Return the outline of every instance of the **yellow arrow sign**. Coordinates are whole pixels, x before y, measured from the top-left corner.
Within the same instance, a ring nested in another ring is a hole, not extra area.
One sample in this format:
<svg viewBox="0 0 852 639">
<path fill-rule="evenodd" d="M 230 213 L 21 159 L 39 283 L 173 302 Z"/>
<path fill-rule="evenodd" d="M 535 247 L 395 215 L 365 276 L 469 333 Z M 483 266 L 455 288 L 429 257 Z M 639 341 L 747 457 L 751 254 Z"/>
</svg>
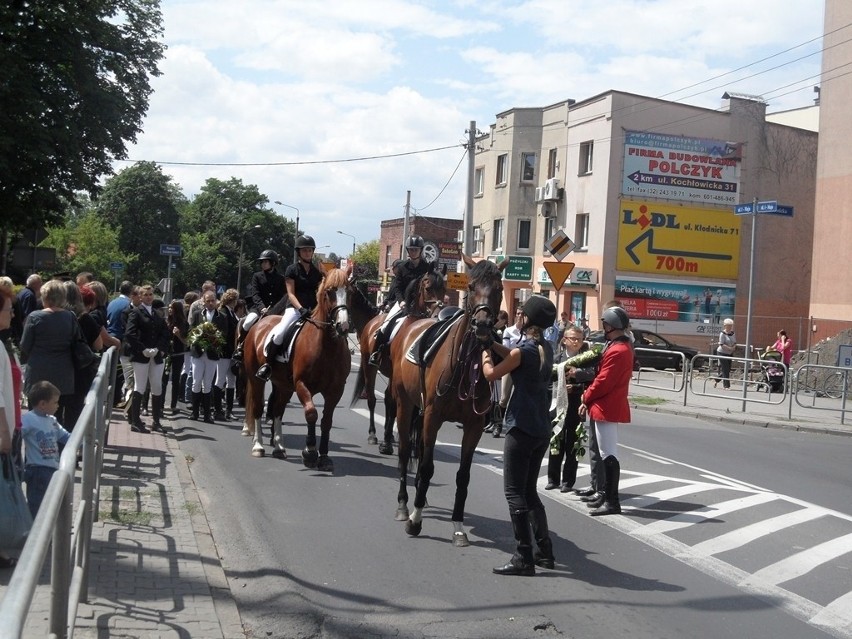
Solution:
<svg viewBox="0 0 852 639">
<path fill-rule="evenodd" d="M 574 268 L 575 264 L 570 262 L 544 262 L 543 265 L 555 289 L 560 290 Z"/>
</svg>

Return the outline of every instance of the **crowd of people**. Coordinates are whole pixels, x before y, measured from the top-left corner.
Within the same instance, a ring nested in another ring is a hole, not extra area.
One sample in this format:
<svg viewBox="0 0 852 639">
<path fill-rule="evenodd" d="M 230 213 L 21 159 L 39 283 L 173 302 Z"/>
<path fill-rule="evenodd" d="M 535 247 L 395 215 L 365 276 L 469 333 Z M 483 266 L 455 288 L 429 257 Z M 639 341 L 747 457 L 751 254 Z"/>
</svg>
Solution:
<svg viewBox="0 0 852 639">
<path fill-rule="evenodd" d="M 185 403 L 190 418 L 208 423 L 234 420 L 236 375 L 241 364 L 243 340 L 252 325 L 271 312 L 282 316 L 265 348 L 268 363 L 279 357 L 289 326 L 312 311 L 323 274 L 313 262 L 315 243 L 308 235 L 298 238 L 296 262 L 278 273 L 278 255 L 266 249 L 257 259 L 260 268 L 252 277 L 248 299 L 240 300 L 238 290 L 228 289 L 218 296 L 212 280 L 166 305 L 151 285 L 122 281 L 116 297 L 110 301 L 107 288 L 88 273 L 45 280 L 32 274 L 17 294 L 10 278 L 0 278 L 0 388 L 0 453 L 10 455 L 23 473 L 30 510 L 35 517 L 61 453 L 81 414 L 83 401 L 98 369 L 99 354 L 111 347 L 118 348 L 120 389 L 115 403 L 124 410 L 130 430 L 139 433 L 162 432 L 164 413 L 178 414 L 178 403 Z M 536 566 L 550 568 L 555 564 L 544 505 L 537 493 L 538 473 L 550 449 L 546 490 L 570 491 L 587 503 L 593 516 L 619 513 L 617 425 L 631 421 L 626 395 L 634 364 L 628 314 L 615 303 L 604 310 L 601 319 L 607 343 L 598 359 L 584 366 L 571 365 L 572 358 L 587 349 L 588 324 L 575 325 L 545 297 L 533 295 L 516 311 L 513 322 L 504 310 L 497 316 L 493 338 L 482 350 L 482 372 L 498 389 L 487 429 L 496 437 L 504 436 L 504 489 L 518 551 L 494 572 L 503 575 L 534 575 Z M 423 239 L 415 235 L 406 241 L 407 259 L 396 264 L 396 289 L 402 290 L 428 266 L 422 259 Z M 590 487 L 575 490 L 580 426 L 589 418 Z M 403 298 L 396 294 L 371 362 L 382 356 L 395 317 L 405 314 Z M 565 399 L 555 432 L 550 407 L 553 392 Z M 0 568 L 13 566 L 15 561 L 0 549 Z M 565 363 L 554 390 L 553 370 Z M 257 373 L 268 379 L 268 366 Z"/>
</svg>

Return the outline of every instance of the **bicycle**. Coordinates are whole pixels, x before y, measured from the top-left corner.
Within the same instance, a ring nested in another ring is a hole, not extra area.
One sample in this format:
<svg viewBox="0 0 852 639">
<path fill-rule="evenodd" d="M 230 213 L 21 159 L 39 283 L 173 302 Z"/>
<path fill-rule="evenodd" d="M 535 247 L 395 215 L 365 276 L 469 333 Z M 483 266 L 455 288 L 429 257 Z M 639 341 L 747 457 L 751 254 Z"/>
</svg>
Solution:
<svg viewBox="0 0 852 639">
<path fill-rule="evenodd" d="M 852 376 L 849 369 L 842 371 L 837 371 L 827 376 L 823 386 L 823 391 L 826 396 L 833 399 L 839 399 L 845 396 L 848 397 L 852 394 Z"/>
</svg>

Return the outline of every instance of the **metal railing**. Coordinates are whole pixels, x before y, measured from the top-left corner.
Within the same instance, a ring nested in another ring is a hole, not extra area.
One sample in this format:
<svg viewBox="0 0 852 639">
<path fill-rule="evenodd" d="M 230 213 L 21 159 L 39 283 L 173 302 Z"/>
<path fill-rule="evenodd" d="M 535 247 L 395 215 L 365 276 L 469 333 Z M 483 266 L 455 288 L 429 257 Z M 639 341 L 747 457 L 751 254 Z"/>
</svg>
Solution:
<svg viewBox="0 0 852 639">
<path fill-rule="evenodd" d="M 51 549 L 49 637 L 73 637 L 78 604 L 88 599 L 89 550 L 93 523 L 97 521 L 101 472 L 105 440 L 111 413 L 118 357 L 115 347 L 111 347 L 102 357 L 97 374 L 86 396 L 85 405 L 61 456 L 59 469 L 54 473 L 28 538 L 0 605 L 0 639 L 18 639 L 22 636 L 47 554 Z M 74 500 L 77 453 L 82 448 L 81 487 L 76 513 L 74 509 Z"/>
</svg>

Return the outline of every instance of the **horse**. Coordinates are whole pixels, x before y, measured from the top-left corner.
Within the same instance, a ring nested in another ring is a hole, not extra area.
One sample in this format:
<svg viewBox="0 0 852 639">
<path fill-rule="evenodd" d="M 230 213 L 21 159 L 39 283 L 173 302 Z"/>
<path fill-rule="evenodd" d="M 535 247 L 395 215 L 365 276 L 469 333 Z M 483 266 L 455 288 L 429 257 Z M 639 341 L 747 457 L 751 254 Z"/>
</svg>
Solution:
<svg viewBox="0 0 852 639">
<path fill-rule="evenodd" d="M 393 369 L 391 391 L 397 407 L 396 418 L 399 435 L 398 461 L 399 479 L 398 505 L 395 520 L 406 521 L 405 529 L 410 536 L 418 536 L 422 528 L 422 510 L 426 504 L 427 493 L 434 471 L 434 451 L 439 430 L 444 421 L 460 422 L 463 428 L 460 465 L 456 477 L 456 488 L 452 519 L 454 529 L 453 545 L 457 547 L 469 546 L 469 540 L 463 528 L 464 512 L 474 452 L 483 432 L 491 408 L 492 388 L 482 375 L 480 363 L 484 340 L 490 337 L 503 298 L 502 272 L 510 262 L 507 258 L 498 265 L 486 260 L 476 262 L 466 255 L 462 258 L 469 268 L 469 280 L 465 310 L 454 322 L 434 356 L 425 364 L 413 364 L 405 356 L 416 340 L 433 322 L 429 320 L 415 321 L 397 335 L 391 346 Z M 418 455 L 413 513 L 409 514 L 408 504 L 407 475 L 413 447 Z M 411 425 L 415 407 L 419 413 L 416 425 Z M 412 430 L 416 436 L 412 444 Z"/>
<path fill-rule="evenodd" d="M 350 327 L 348 274 L 340 269 L 333 269 L 327 273 L 317 293 L 317 304 L 294 341 L 290 358 L 286 364 L 273 363 L 271 380 L 275 388 L 273 407 L 273 457 L 286 459 L 281 430 L 281 418 L 285 407 L 294 391 L 302 404 L 308 428 L 302 459 L 305 466 L 327 472 L 333 472 L 333 462 L 328 455 L 329 439 L 334 411 L 342 395 L 351 366 L 351 355 L 347 337 Z M 256 322 L 246 337 L 244 348 L 244 371 L 247 383 L 246 406 L 246 425 L 253 438 L 252 457 L 264 457 L 265 450 L 261 442 L 260 418 L 263 410 L 264 382 L 256 377 L 255 373 L 265 361 L 264 346 L 266 337 L 281 318 L 268 316 Z M 312 400 L 317 393 L 323 395 L 324 405 L 320 426 L 321 430 L 320 445 L 317 451 L 316 430 L 318 411 Z"/>
<path fill-rule="evenodd" d="M 388 315 L 380 314 L 367 323 L 359 337 L 361 361 L 350 406 L 351 407 L 361 398 L 361 394 L 365 393 L 369 411 L 368 444 L 379 444 L 379 453 L 387 455 L 393 455 L 393 430 L 396 408 L 390 393 L 386 392 L 384 396 L 385 414 L 384 437 L 380 444 L 377 439 L 375 421 L 375 409 L 376 405 L 375 388 L 377 373 L 381 372 L 389 381 L 392 377 L 392 361 L 388 355 L 382 356 L 378 367 L 369 364 L 368 360 L 374 349 L 377 330 Z M 406 305 L 411 311 L 400 322 L 400 329 L 416 320 L 432 316 L 443 307 L 443 300 L 446 289 L 446 265 L 439 271 L 437 262 L 433 262 L 429 271 L 408 286 L 405 293 Z"/>
</svg>

